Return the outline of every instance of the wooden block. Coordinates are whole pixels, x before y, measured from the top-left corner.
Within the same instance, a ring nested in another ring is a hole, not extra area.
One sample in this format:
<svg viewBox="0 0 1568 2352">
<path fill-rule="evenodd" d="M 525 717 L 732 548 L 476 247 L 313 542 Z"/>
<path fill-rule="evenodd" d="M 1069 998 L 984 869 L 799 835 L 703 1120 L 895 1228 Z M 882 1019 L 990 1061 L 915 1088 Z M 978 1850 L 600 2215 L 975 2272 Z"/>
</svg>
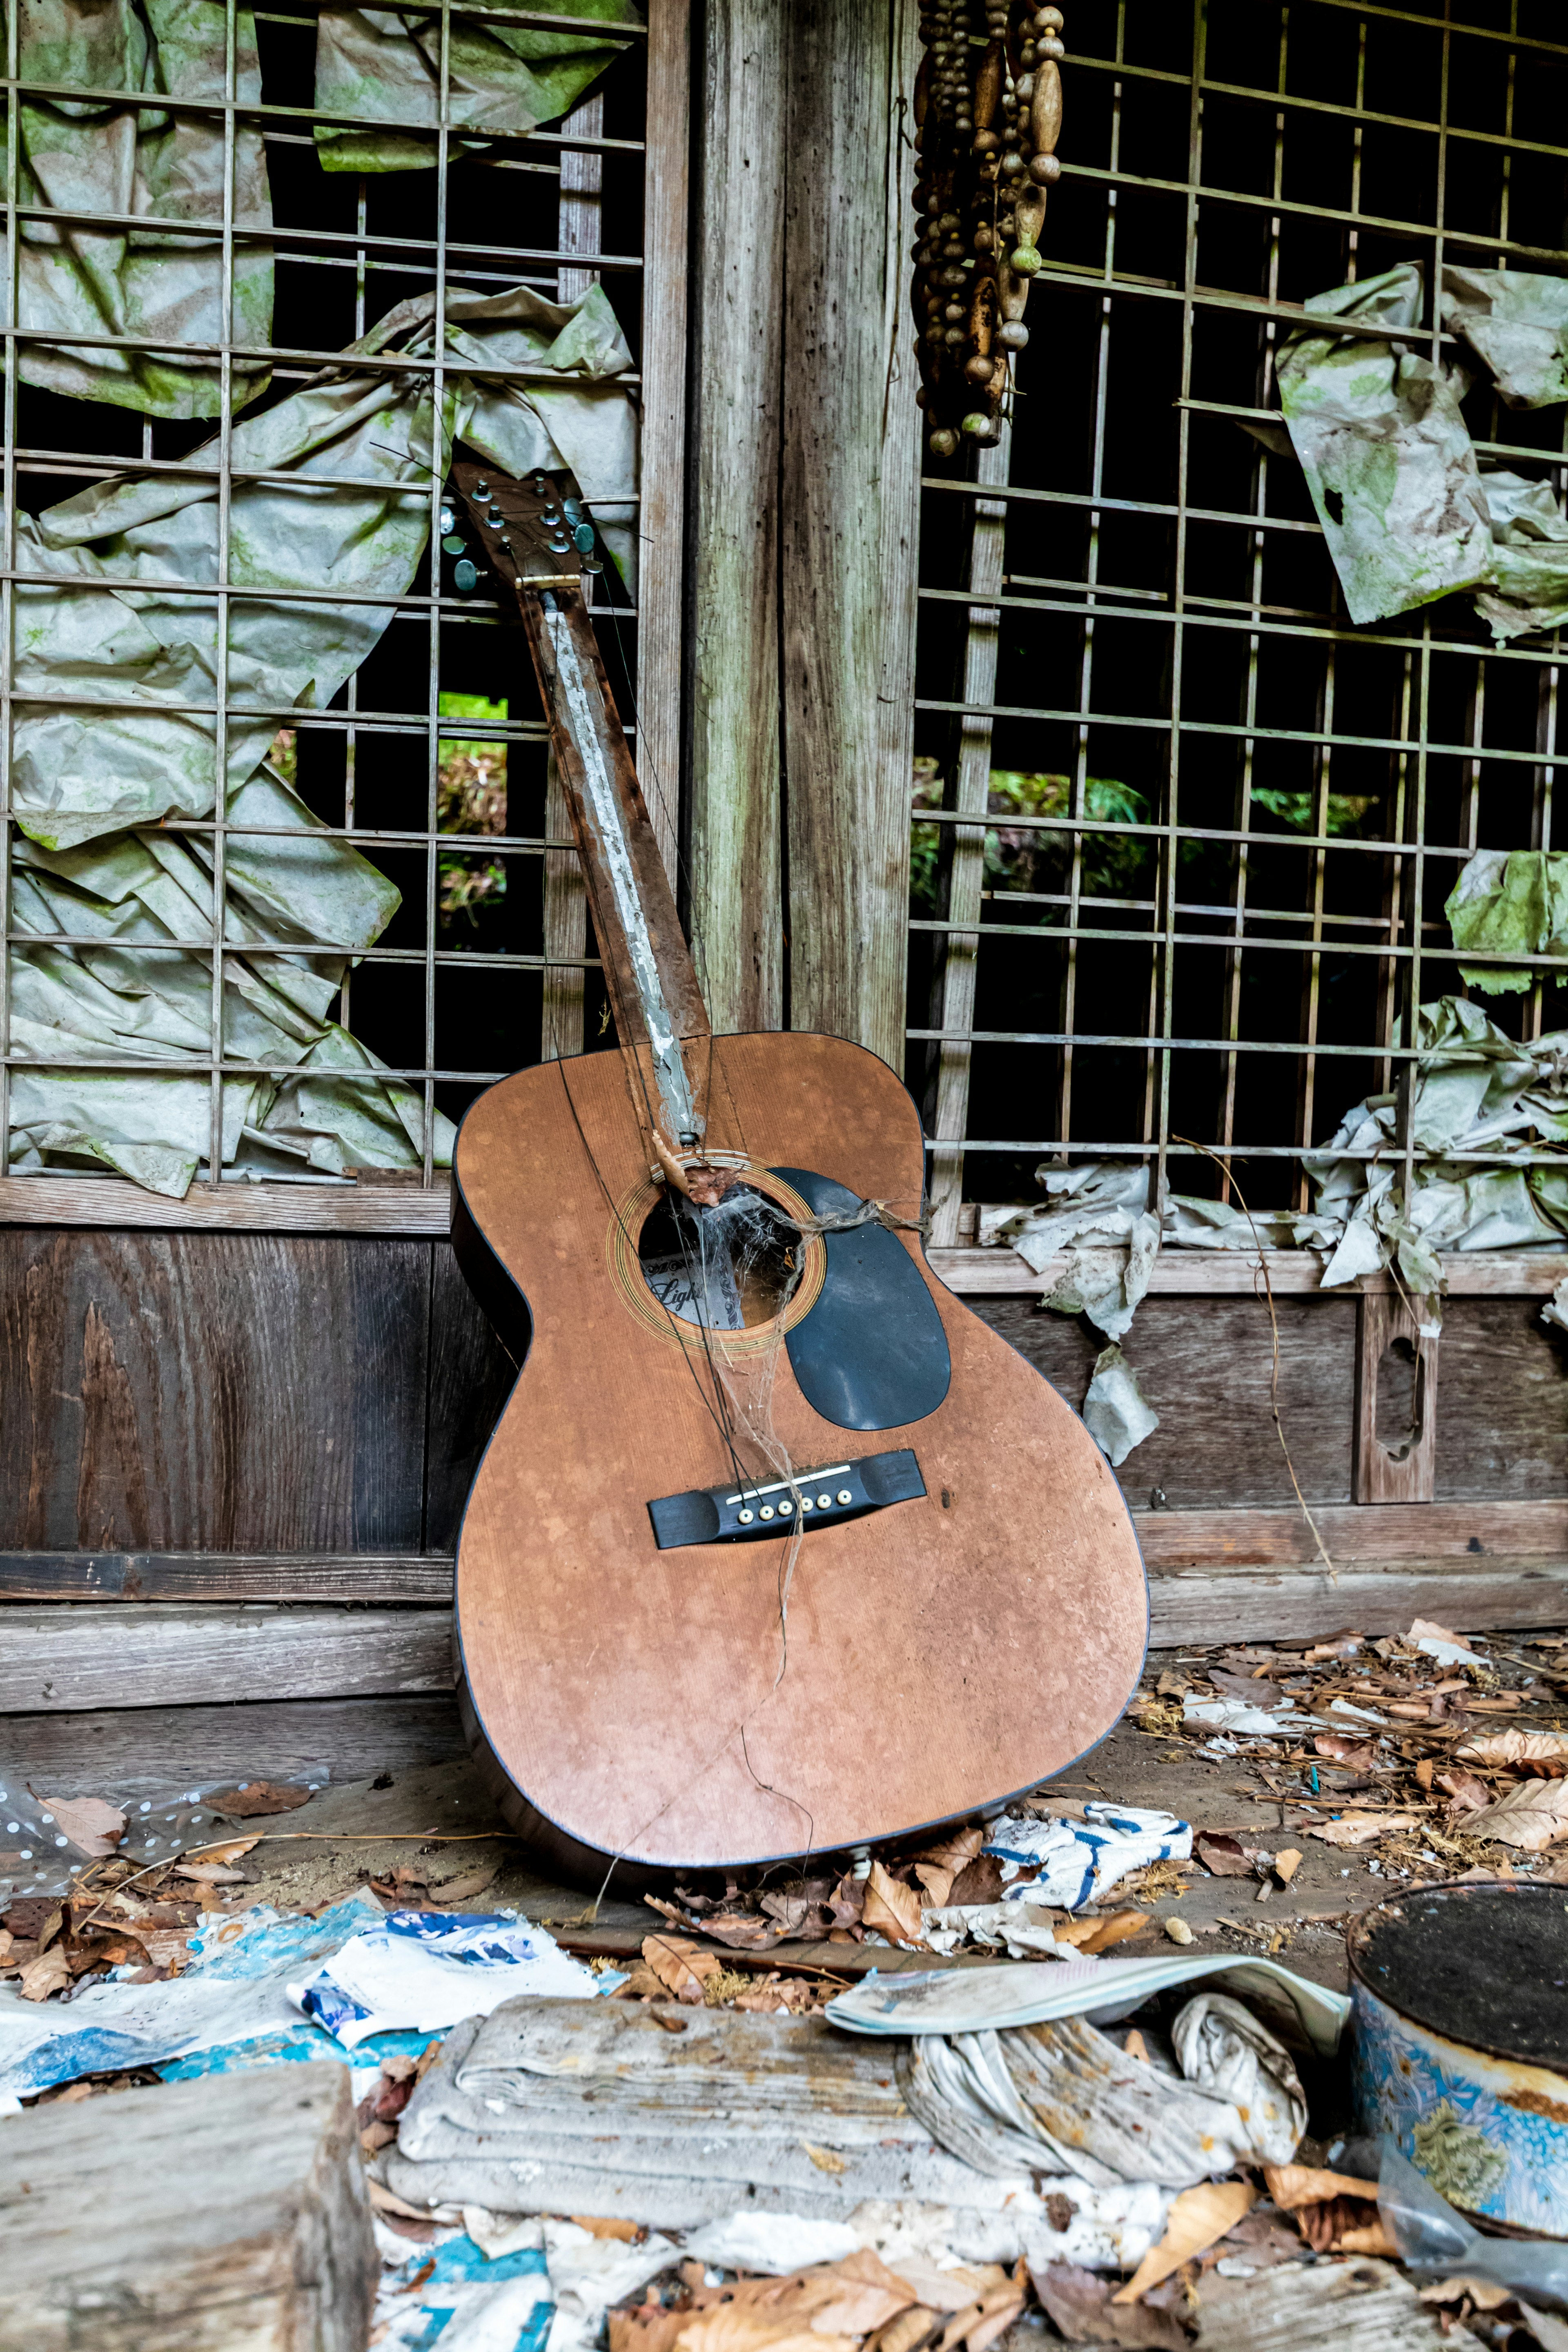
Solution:
<svg viewBox="0 0 1568 2352">
<path fill-rule="evenodd" d="M 132 1611 L 119 1605 L 62 1609 L 12 1607 L 0 1611 L 0 1715 L 112 1707 L 159 1707 L 273 1697 L 309 1698 L 450 1690 L 454 1681 L 452 1621 L 448 1612 L 249 1609 L 150 1604 Z"/>
<path fill-rule="evenodd" d="M 1356 1505 L 1430 1503 L 1435 1492 L 1436 1449 L 1436 1396 L 1438 1338 L 1423 1334 L 1417 1304 L 1404 1297 L 1368 1294 L 1359 1300 L 1353 1496 Z M 1407 1391 L 1410 1402 L 1394 1416 L 1397 1425 L 1388 1426 L 1388 1400 L 1391 1391 Z"/>
<path fill-rule="evenodd" d="M 6 2119 L 0 2132 L 0 2221 L 6 2252 L 0 2273 L 0 2352 L 363 2352 L 378 2267 L 347 2068 L 329 2060 L 205 2077 L 79 2103 L 52 2103 Z"/>
<path fill-rule="evenodd" d="M 453 1695 L 399 1696 L 297 1701 L 279 1699 L 230 1706 L 196 1706 L 0 1717 L 0 1787 L 32 1780 L 62 1796 L 131 1792 L 134 1783 L 147 1795 L 185 1786 L 234 1785 L 246 1778 L 287 1782 L 307 1777 L 310 1768 L 328 1765 L 334 1784 L 406 1771 L 465 1757 L 468 1751 Z"/>
</svg>

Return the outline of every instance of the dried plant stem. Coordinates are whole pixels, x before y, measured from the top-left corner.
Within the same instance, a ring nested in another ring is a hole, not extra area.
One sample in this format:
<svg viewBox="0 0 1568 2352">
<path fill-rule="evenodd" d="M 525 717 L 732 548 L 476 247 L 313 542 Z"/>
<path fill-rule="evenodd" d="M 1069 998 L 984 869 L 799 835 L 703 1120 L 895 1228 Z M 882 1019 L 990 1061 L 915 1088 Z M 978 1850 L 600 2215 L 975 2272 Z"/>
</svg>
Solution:
<svg viewBox="0 0 1568 2352">
<path fill-rule="evenodd" d="M 1280 1341 L 1276 1308 L 1266 1253 L 1254 1219 L 1228 1161 L 1208 1147 L 1177 1136 L 1172 1139 L 1209 1158 L 1222 1171 L 1234 1191 L 1249 1224 L 1258 1251 L 1270 1326 L 1272 1352 L 1270 1391 L 1272 1418 L 1279 1439 L 1295 1496 L 1331 1582 L 1337 1585 L 1337 1572 L 1300 1487 L 1286 1436 L 1279 1406 Z"/>
</svg>

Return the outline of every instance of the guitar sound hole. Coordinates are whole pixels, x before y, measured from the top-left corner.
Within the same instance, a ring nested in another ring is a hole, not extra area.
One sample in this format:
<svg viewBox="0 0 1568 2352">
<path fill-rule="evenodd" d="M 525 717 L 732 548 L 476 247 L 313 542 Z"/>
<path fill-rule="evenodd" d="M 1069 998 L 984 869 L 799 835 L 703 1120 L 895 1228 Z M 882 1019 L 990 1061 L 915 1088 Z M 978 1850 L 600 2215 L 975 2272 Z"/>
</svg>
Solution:
<svg viewBox="0 0 1568 2352">
<path fill-rule="evenodd" d="M 672 1194 L 662 1195 L 646 1217 L 637 1246 L 643 1277 L 652 1294 L 672 1315 L 711 1329 L 741 1329 L 765 1325 L 784 1307 L 800 1277 L 795 1263 L 801 1234 L 781 1208 L 748 1185 L 737 1185 L 712 1207 L 697 1207 Z"/>
</svg>

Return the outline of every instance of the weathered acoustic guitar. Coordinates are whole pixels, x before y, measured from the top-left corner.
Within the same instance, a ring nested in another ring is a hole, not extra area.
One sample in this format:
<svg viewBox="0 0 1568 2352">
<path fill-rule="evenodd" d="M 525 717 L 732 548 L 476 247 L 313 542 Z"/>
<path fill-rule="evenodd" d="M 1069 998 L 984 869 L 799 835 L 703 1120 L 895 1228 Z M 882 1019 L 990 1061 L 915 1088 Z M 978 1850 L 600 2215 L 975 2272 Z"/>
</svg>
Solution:
<svg viewBox="0 0 1568 2352">
<path fill-rule="evenodd" d="M 495 575 L 516 590 L 572 816 L 620 1049 L 541 1064 L 494 1085 L 468 1111 L 456 1150 L 454 1236 L 466 1275 L 522 1369 L 474 1481 L 458 1545 L 457 1595 L 466 1728 L 507 1819 L 558 1867 L 588 1883 L 647 1884 L 660 1874 L 847 1853 L 988 1810 L 1079 1759 L 1116 1721 L 1141 1670 L 1148 1621 L 1142 1555 L 1115 1477 L 1078 1416 L 1033 1368 L 930 1274 L 920 1241 L 923 1139 L 910 1097 L 881 1059 L 837 1038 L 805 1034 L 713 1035 L 581 593 L 576 539 L 593 539 L 542 476 L 529 487 L 463 463 L 454 472 Z"/>
</svg>

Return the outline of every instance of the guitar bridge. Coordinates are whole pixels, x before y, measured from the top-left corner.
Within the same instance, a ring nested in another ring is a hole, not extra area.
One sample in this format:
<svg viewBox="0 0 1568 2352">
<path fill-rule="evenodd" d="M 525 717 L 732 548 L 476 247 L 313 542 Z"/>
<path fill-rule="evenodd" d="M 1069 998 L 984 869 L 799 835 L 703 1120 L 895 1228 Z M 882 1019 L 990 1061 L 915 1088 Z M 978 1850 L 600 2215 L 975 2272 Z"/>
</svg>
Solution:
<svg viewBox="0 0 1568 2352">
<path fill-rule="evenodd" d="M 913 1451 L 903 1448 L 796 1474 L 793 1479 L 728 1483 L 651 1500 L 647 1507 L 659 1549 L 722 1541 L 745 1541 L 788 1535 L 798 1524 L 805 1531 L 864 1515 L 899 1502 L 923 1497 L 927 1491 Z"/>
</svg>

